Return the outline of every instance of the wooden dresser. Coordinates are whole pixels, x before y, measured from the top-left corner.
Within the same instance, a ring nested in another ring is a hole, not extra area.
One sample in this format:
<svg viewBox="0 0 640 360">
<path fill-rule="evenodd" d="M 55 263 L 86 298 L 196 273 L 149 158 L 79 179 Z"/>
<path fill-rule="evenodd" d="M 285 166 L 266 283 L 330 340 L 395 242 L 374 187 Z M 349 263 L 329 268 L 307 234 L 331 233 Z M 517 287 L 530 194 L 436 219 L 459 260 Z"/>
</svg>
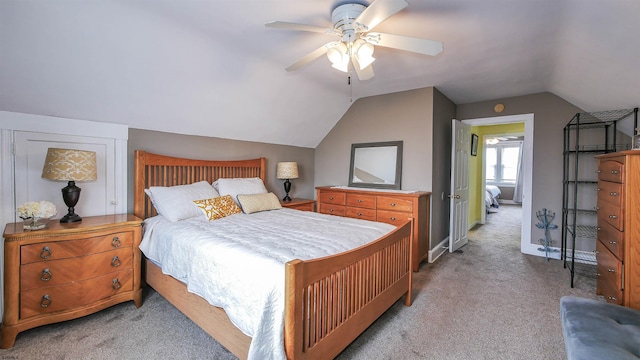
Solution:
<svg viewBox="0 0 640 360">
<path fill-rule="evenodd" d="M 418 272 L 420 263 L 428 256 L 429 238 L 429 226 L 430 192 L 422 192 L 408 193 L 385 191 L 367 190 L 327 187 L 317 187 L 317 212 L 335 215 L 396 224 L 407 219 L 414 218 L 413 241 L 413 271 Z"/>
<path fill-rule="evenodd" d="M 284 201 L 280 200 L 281 206 L 288 208 L 305 211 L 315 212 L 315 201 L 313 200 L 297 198 L 294 198 L 290 201 Z"/>
<path fill-rule="evenodd" d="M 597 293 L 604 296 L 606 301 L 633 308 L 640 309 L 640 149 L 595 156 L 599 160 L 598 171 L 598 240 L 596 246 L 597 270 Z"/>
<path fill-rule="evenodd" d="M 38 326 L 81 317 L 125 301 L 133 300 L 138 308 L 142 305 L 141 276 L 141 259 L 139 247 L 141 239 L 141 219 L 127 214 L 87 217 L 83 218 L 82 222 L 62 224 L 57 220 L 50 220 L 46 229 L 34 231 L 23 230 L 23 222 L 8 224 L 4 232 L 4 310 L 0 348 L 6 349 L 12 347 L 19 332 Z"/>
</svg>

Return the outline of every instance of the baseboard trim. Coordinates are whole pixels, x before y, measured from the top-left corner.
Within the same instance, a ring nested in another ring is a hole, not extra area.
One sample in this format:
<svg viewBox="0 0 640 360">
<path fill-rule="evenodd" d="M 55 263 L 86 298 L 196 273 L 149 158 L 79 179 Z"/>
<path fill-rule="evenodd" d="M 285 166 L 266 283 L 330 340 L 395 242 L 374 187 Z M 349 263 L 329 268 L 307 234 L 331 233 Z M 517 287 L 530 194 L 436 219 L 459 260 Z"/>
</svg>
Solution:
<svg viewBox="0 0 640 360">
<path fill-rule="evenodd" d="M 440 256 L 448 250 L 449 242 L 449 238 L 447 235 L 447 237 L 434 247 L 434 249 L 429 250 L 428 255 L 428 262 L 431 263 L 435 262 Z"/>
<path fill-rule="evenodd" d="M 476 226 L 477 225 L 482 223 L 478 220 L 474 221 L 468 228 L 468 230 L 470 230 Z"/>
</svg>

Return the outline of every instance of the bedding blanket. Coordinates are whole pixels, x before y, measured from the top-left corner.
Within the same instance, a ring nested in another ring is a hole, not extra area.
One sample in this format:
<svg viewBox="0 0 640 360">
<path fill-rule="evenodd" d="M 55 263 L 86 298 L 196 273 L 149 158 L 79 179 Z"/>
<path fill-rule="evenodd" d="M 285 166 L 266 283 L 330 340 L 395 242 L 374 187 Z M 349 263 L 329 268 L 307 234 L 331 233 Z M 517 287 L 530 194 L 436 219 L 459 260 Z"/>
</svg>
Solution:
<svg viewBox="0 0 640 360">
<path fill-rule="evenodd" d="M 283 334 L 284 320 L 284 298 L 285 262 L 296 259 L 306 260 L 335 254 L 355 248 L 381 237 L 396 228 L 389 224 L 346 218 L 284 208 L 250 214 L 236 214 L 211 222 L 202 217 L 170 222 L 161 216 L 145 219 L 144 234 L 140 247 L 145 256 L 161 267 L 163 272 L 185 283 L 189 291 L 203 297 L 212 305 L 224 308 L 230 319 L 241 331 L 252 338 L 248 359 L 285 359 Z"/>
</svg>

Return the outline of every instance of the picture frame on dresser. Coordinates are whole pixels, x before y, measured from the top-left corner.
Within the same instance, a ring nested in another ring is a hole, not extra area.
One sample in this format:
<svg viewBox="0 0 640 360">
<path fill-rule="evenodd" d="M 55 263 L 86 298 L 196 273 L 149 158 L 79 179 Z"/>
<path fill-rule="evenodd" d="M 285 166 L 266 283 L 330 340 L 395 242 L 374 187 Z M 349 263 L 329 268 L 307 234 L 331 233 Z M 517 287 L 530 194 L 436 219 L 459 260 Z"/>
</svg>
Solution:
<svg viewBox="0 0 640 360">
<path fill-rule="evenodd" d="M 390 141 L 386 142 L 382 142 L 362 143 L 352 144 L 349 174 L 349 187 L 357 187 L 400 190 L 401 186 L 403 147 L 403 141 Z"/>
</svg>

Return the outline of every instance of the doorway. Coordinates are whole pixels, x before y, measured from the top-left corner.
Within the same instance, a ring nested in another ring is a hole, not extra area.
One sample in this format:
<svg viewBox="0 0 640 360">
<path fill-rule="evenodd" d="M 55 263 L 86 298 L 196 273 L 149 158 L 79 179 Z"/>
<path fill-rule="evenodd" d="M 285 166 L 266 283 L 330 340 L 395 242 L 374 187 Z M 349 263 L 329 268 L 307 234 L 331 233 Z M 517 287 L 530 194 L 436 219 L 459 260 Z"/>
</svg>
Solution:
<svg viewBox="0 0 640 360">
<path fill-rule="evenodd" d="M 516 123 L 524 123 L 523 161 L 522 168 L 523 173 L 522 210 L 522 225 L 520 233 L 521 240 L 520 245 L 520 249 L 522 253 L 538 256 L 541 256 L 540 252 L 536 250 L 538 246 L 531 243 L 532 225 L 532 178 L 533 156 L 533 144 L 534 114 L 522 114 L 516 115 L 462 120 L 463 123 L 473 126 L 481 126 Z"/>
</svg>

